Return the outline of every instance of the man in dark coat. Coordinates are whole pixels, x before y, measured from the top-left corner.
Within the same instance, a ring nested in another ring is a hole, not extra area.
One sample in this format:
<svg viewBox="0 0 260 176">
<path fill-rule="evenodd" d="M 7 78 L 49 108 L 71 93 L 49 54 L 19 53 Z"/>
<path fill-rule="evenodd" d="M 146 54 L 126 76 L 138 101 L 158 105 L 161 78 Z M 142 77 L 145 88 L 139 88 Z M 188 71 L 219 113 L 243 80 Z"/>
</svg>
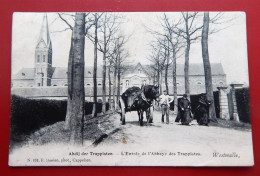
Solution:
<svg viewBox="0 0 260 176">
<path fill-rule="evenodd" d="M 184 125 L 189 125 L 189 123 L 190 123 L 192 119 L 191 117 L 190 106 L 191 104 L 189 100 L 188 99 L 186 94 L 184 94 L 182 98 L 179 101 L 178 106 L 179 112 L 178 116 L 179 114 L 179 119 L 181 120 L 181 124 Z M 178 117 L 175 119 L 178 120 Z"/>
<path fill-rule="evenodd" d="M 194 115 L 197 120 L 197 122 L 199 125 L 203 125 L 208 126 L 209 120 L 209 107 L 211 103 L 211 101 L 207 99 L 207 98 L 206 94 L 201 94 L 200 99 L 199 97 L 199 102 L 198 102 L 199 104 L 195 111 L 195 114 Z"/>
</svg>

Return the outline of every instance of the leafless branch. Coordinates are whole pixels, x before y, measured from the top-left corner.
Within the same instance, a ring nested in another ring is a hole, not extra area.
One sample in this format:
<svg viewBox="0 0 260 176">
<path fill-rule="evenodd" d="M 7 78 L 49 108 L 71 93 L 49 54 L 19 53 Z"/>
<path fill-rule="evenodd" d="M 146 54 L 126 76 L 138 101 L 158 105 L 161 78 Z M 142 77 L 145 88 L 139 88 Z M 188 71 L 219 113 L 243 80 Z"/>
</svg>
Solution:
<svg viewBox="0 0 260 176">
<path fill-rule="evenodd" d="M 67 22 L 68 21 L 64 19 L 60 13 L 58 13 L 59 16 L 61 20 L 65 22 L 69 27 L 72 31 L 73 29 L 73 27 Z"/>
<path fill-rule="evenodd" d="M 57 31 L 53 31 L 50 33 L 54 33 L 63 32 L 68 30 L 72 30 L 69 28 L 65 28 L 65 29 Z"/>
</svg>

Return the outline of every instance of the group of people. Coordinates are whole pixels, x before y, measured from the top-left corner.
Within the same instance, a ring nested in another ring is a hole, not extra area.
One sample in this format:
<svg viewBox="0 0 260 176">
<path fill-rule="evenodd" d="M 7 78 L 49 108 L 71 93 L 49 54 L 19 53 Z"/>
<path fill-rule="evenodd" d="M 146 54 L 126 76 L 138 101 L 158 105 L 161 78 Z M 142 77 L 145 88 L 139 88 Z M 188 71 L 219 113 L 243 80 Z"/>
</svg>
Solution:
<svg viewBox="0 0 260 176">
<path fill-rule="evenodd" d="M 206 100 L 206 96 L 201 96 L 199 100 L 198 105 L 195 111 L 195 115 L 192 115 L 191 110 L 191 103 L 188 98 L 187 94 L 184 94 L 182 98 L 179 99 L 178 104 L 178 113 L 175 122 L 181 122 L 182 125 L 189 125 L 191 121 L 192 121 L 194 117 L 196 118 L 199 125 L 205 125 L 207 126 L 209 122 L 209 108 L 210 102 Z M 161 107 L 162 115 L 161 121 L 164 122 L 164 118 L 166 115 L 166 124 L 169 124 L 169 119 L 170 103 L 173 102 L 174 98 L 173 98 L 168 95 L 166 90 L 164 90 L 162 95 L 160 95 L 160 99 L 159 103 Z"/>
</svg>

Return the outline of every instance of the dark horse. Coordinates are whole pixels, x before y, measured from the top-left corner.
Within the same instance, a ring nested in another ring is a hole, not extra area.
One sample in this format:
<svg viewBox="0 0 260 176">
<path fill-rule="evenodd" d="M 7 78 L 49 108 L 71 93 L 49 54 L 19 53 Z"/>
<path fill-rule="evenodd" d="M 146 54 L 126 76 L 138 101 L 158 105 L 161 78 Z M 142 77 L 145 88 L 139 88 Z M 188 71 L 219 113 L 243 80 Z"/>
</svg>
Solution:
<svg viewBox="0 0 260 176">
<path fill-rule="evenodd" d="M 194 118 L 196 118 L 199 125 L 203 125 L 208 126 L 209 120 L 209 106 L 211 105 L 211 101 L 207 98 L 206 94 L 201 94 L 199 98 L 199 100 L 197 108 L 195 109 Z"/>
<path fill-rule="evenodd" d="M 144 110 L 146 112 L 147 122 L 152 123 L 153 120 L 151 115 L 153 108 L 153 100 L 159 101 L 158 100 L 159 96 L 160 96 L 159 92 L 159 88 L 158 86 L 150 85 L 143 85 L 141 88 L 141 89 L 138 87 L 133 87 L 129 88 L 123 93 L 121 97 L 125 106 L 125 112 L 136 111 L 138 112 L 139 122 L 142 127 L 143 123 L 143 114 Z M 121 115 L 122 124 L 125 124 L 125 119 L 122 119 L 122 112 Z M 124 107 L 119 103 L 120 108 L 122 109 Z"/>
</svg>

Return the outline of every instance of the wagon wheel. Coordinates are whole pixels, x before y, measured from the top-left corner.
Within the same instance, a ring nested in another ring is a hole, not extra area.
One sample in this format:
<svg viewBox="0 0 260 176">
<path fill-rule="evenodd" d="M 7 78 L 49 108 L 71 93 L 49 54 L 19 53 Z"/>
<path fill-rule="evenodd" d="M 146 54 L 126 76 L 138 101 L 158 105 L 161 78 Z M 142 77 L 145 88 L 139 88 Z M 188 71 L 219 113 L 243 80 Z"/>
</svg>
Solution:
<svg viewBox="0 0 260 176">
<path fill-rule="evenodd" d="M 149 123 L 153 123 L 153 115 L 154 107 L 152 106 L 150 106 L 149 111 Z"/>
<path fill-rule="evenodd" d="M 120 98 L 119 102 L 121 111 L 120 114 L 121 118 L 119 119 L 122 121 L 122 125 L 125 125 L 125 106 L 124 102 L 121 97 Z"/>
</svg>

